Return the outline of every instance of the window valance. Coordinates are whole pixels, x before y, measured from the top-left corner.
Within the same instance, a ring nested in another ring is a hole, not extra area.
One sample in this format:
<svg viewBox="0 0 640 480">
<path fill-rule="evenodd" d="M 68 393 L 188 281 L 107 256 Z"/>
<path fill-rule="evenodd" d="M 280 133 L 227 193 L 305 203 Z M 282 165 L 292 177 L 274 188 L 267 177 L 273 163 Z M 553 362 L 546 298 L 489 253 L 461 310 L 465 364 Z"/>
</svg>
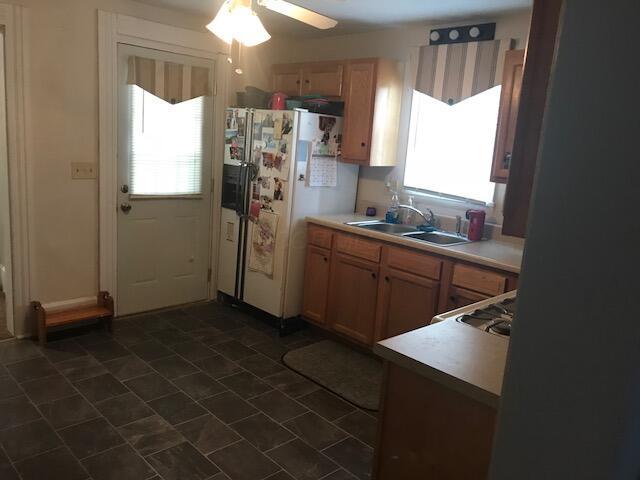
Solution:
<svg viewBox="0 0 640 480">
<path fill-rule="evenodd" d="M 418 67 L 414 89 L 451 105 L 489 89 L 501 83 L 505 51 L 511 49 L 513 44 L 513 39 L 498 40 L 425 46 L 420 47 Z"/>
<path fill-rule="evenodd" d="M 130 56 L 128 63 L 128 71 L 127 84 L 136 85 L 148 92 L 172 104 L 183 102 L 197 97 L 210 95 L 211 91 L 209 81 L 209 68 L 169 62 L 135 56 Z"/>
</svg>

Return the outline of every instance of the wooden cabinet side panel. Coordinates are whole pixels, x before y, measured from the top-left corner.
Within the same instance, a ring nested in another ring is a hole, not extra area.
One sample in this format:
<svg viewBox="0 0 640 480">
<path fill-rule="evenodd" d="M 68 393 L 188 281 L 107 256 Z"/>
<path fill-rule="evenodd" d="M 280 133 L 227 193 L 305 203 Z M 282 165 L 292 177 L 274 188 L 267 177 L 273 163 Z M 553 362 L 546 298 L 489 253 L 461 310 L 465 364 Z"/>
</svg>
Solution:
<svg viewBox="0 0 640 480">
<path fill-rule="evenodd" d="M 524 50 L 510 50 L 505 53 L 505 60 L 502 83 L 497 130 L 491 174 L 491 182 L 506 183 L 509 171 L 509 164 L 513 145 L 520 98 L 524 57 Z"/>
<path fill-rule="evenodd" d="M 376 448 L 374 474 L 375 480 L 473 479 L 487 478 L 496 418 L 495 410 L 430 380 L 393 364 L 388 364 L 383 396 L 383 409 L 380 416 L 379 436 Z"/>
</svg>

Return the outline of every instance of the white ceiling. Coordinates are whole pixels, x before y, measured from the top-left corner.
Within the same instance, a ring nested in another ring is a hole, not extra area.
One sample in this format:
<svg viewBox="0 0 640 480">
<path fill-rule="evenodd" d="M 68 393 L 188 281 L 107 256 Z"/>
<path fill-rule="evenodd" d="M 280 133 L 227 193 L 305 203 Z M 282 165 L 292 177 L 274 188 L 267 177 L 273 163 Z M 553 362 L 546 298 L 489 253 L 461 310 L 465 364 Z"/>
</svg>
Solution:
<svg viewBox="0 0 640 480">
<path fill-rule="evenodd" d="M 332 35 L 357 32 L 401 24 L 423 22 L 437 23 L 443 21 L 466 18 L 489 16 L 530 8 L 533 0 L 289 0 L 298 5 L 339 20 L 338 26 L 331 30 L 321 31 L 258 6 L 255 8 L 266 27 L 272 34 L 299 36 L 313 36 Z M 213 17 L 224 0 L 138 0 L 145 3 L 177 9 L 195 14 Z"/>
</svg>

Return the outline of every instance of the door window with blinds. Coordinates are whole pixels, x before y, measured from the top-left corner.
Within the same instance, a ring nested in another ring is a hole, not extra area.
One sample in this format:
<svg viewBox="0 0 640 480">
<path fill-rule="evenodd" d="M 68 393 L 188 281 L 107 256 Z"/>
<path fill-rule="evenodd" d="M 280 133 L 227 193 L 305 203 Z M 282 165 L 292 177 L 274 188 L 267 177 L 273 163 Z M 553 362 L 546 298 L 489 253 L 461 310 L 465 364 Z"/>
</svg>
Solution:
<svg viewBox="0 0 640 480">
<path fill-rule="evenodd" d="M 511 47 L 512 40 L 489 41 L 421 47 L 418 58 L 417 72 L 413 94 L 408 143 L 404 177 L 404 187 L 441 197 L 478 203 L 492 204 L 496 185 L 489 180 L 494 147 L 500 97 L 500 81 L 505 51 Z"/>
<path fill-rule="evenodd" d="M 203 187 L 202 168 L 206 149 L 204 144 L 209 91 L 209 70 L 206 68 L 140 57 L 130 56 L 128 63 L 127 86 L 129 172 L 129 192 L 131 196 L 159 196 L 163 197 L 180 196 L 201 196 Z"/>
</svg>

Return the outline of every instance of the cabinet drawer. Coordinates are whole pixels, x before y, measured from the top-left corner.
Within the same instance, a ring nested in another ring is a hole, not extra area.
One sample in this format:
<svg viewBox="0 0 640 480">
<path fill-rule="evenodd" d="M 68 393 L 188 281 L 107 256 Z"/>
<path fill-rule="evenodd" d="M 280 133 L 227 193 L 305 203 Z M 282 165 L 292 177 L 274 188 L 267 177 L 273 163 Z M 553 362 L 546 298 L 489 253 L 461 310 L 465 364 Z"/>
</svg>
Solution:
<svg viewBox="0 0 640 480">
<path fill-rule="evenodd" d="M 465 265 L 457 264 L 454 268 L 452 284 L 467 289 L 493 296 L 504 293 L 506 289 L 507 276 L 499 273 L 483 269 L 473 267 Z"/>
<path fill-rule="evenodd" d="M 307 243 L 323 248 L 327 249 L 331 249 L 333 231 L 329 229 L 310 224 L 309 223 L 307 235 Z"/>
<path fill-rule="evenodd" d="M 429 256 L 429 255 L 401 248 L 393 247 L 386 247 L 386 264 L 390 267 L 424 277 L 430 278 L 436 280 L 440 279 L 442 267 L 442 260 Z"/>
<path fill-rule="evenodd" d="M 368 240 L 354 236 L 342 234 L 337 234 L 336 243 L 336 248 L 339 252 L 378 263 L 380 260 L 381 244 L 377 242 Z"/>
</svg>

